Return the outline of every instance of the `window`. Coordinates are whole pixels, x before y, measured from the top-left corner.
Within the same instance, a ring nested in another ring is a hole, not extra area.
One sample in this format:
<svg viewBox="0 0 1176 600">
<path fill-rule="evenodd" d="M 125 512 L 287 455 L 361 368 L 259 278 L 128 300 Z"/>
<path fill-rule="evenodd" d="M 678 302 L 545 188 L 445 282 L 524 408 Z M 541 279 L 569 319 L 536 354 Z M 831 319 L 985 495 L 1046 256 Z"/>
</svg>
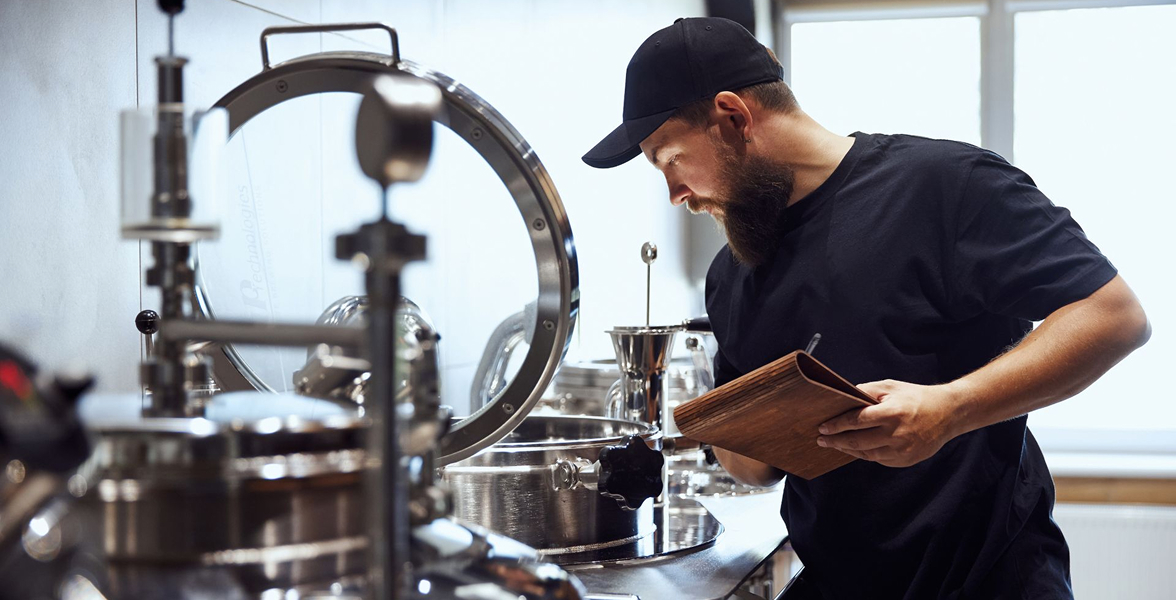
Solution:
<svg viewBox="0 0 1176 600">
<path fill-rule="evenodd" d="M 1176 163 L 1176 60 L 1176 6 L 1146 6 L 1020 13 L 1015 16 L 1015 160 L 1056 203 L 1068 207 L 1090 237 L 1108 255 L 1143 302 L 1156 333 L 1151 341 L 1077 397 L 1042 411 L 1034 420 L 1039 424 L 1071 428 L 1170 429 L 1176 426 L 1176 405 L 1166 373 L 1176 364 L 1176 338 L 1170 334 L 1176 323 L 1176 251 L 1171 227 L 1176 221 L 1176 192 L 1168 179 Z"/>
<path fill-rule="evenodd" d="M 1155 439 L 1176 431 L 1176 401 L 1166 373 L 1176 362 L 1176 338 L 1169 333 L 1176 325 L 1176 238 L 1170 227 L 1176 220 L 1176 193 L 1165 177 L 1176 165 L 1176 36 L 1176 3 L 1153 0 L 1015 0 L 988 2 L 914 0 L 854 3 L 837 0 L 798 0 L 779 3 L 778 52 L 804 109 L 839 134 L 859 130 L 911 133 L 977 143 L 1000 153 L 1030 174 L 1050 198 L 1068 208 L 1141 298 L 1155 331 L 1150 342 L 1077 397 L 1035 413 L 1030 422 L 1048 450 L 1050 438 L 1091 440 L 1088 445 L 1140 449 L 1139 439 Z"/>
<path fill-rule="evenodd" d="M 977 17 L 799 23 L 792 27 L 792 86 L 804 110 L 830 130 L 843 134 L 860 131 L 883 133 L 908 133 L 980 144 L 980 23 Z"/>
</svg>

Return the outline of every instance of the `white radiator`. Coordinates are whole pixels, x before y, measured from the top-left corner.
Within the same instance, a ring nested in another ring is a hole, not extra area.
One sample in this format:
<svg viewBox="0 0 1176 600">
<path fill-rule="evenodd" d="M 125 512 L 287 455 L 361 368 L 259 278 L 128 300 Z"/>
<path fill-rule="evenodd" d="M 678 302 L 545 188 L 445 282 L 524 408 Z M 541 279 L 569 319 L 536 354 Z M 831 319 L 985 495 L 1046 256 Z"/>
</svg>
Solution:
<svg viewBox="0 0 1176 600">
<path fill-rule="evenodd" d="M 1053 513 L 1070 546 L 1072 582 L 1076 600 L 1176 600 L 1176 507 L 1125 506 L 1121 505 L 1057 504 Z"/>
</svg>

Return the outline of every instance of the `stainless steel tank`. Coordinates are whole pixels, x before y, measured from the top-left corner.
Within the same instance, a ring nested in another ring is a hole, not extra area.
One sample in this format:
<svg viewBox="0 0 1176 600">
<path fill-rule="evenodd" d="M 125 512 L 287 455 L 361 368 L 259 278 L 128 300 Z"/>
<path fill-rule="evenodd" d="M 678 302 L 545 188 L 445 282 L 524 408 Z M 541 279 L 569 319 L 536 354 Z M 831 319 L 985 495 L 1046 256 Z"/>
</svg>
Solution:
<svg viewBox="0 0 1176 600">
<path fill-rule="evenodd" d="M 95 453 L 80 471 L 87 487 L 79 507 L 92 542 L 99 545 L 109 564 L 110 591 L 123 598 L 188 597 L 180 590 L 161 584 L 170 575 L 202 571 L 204 580 L 219 580 L 226 597 L 257 594 L 269 589 L 324 588 L 364 574 L 368 542 L 361 479 L 364 463 L 364 423 L 358 419 L 340 416 L 315 421 L 277 417 L 251 422 L 221 423 L 204 419 L 148 419 L 120 424 L 94 425 Z"/>
<path fill-rule="evenodd" d="M 660 432 L 644 425 L 628 421 L 598 417 L 530 415 L 505 439 L 475 456 L 444 467 L 442 476 L 453 488 L 455 516 L 533 546 L 545 557 L 559 562 L 562 556 L 579 554 L 636 543 L 656 532 L 653 502 L 647 501 L 660 493 L 663 463 Z"/>
</svg>

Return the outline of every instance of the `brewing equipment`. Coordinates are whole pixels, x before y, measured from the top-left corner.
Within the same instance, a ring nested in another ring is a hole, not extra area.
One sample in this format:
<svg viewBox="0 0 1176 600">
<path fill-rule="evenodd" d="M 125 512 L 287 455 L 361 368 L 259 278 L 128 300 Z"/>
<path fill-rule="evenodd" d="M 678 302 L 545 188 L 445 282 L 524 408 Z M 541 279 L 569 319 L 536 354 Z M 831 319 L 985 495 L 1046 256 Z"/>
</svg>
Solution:
<svg viewBox="0 0 1176 600">
<path fill-rule="evenodd" d="M 663 404 L 669 341 L 659 340 L 647 325 L 622 337 L 632 381 L 614 414 L 642 419 L 529 415 L 552 378 L 568 344 L 578 307 L 575 247 L 559 197 L 536 154 L 501 115 L 458 82 L 400 58 L 396 31 L 378 23 L 271 28 L 261 34 L 263 70 L 217 102 L 223 112 L 193 113 L 183 106 L 183 60 L 171 51 L 158 61 L 160 106 L 124 120 L 124 236 L 150 242 L 153 259 L 146 281 L 161 291 L 161 305 L 135 318 L 145 343 L 144 396 L 123 399 L 144 409 L 129 420 L 102 405 L 87 423 L 95 450 L 72 477 L 25 477 L 10 463 L 0 487 L 0 551 L 42 565 L 62 599 L 289 599 L 426 598 L 573 600 L 587 597 L 578 579 L 551 563 L 592 567 L 649 563 L 714 544 L 723 527 L 702 505 L 666 492 L 667 408 Z M 223 297 L 208 293 L 208 244 L 220 233 L 217 220 L 201 210 L 212 203 L 201 187 L 209 149 L 261 113 L 291 99 L 330 91 L 362 94 L 355 121 L 357 154 L 362 171 L 382 189 L 378 218 L 335 238 L 334 257 L 362 267 L 365 293 L 332 302 L 313 325 L 227 317 L 214 309 Z M 520 213 L 535 257 L 538 295 L 494 330 L 470 393 L 476 410 L 466 419 L 453 418 L 440 393 L 439 334 L 422 308 L 401 296 L 401 269 L 425 255 L 425 239 L 390 219 L 388 187 L 420 177 L 430 159 L 434 122 L 447 126 L 478 153 L 507 187 Z M 267 41 L 272 35 L 374 29 L 388 33 L 391 53 L 321 53 L 270 66 Z M 249 345 L 283 346 L 300 355 L 280 380 L 261 373 L 243 349 Z M 275 382 L 303 395 L 282 408 Z M 171 21 L 183 7 L 178 0 L 160 0 Z M 512 380 L 506 375 L 510 364 L 521 365 Z M 658 367 L 661 385 L 650 384 Z"/>
<path fill-rule="evenodd" d="M 364 267 L 366 295 L 362 300 L 342 299 L 315 325 L 213 320 L 208 299 L 196 289 L 191 245 L 216 237 L 216 227 L 192 219 L 194 199 L 187 186 L 189 142 L 183 120 L 182 59 L 170 55 L 160 60 L 160 101 L 153 137 L 154 191 L 145 197 L 136 186 L 125 186 L 125 205 L 151 200 L 150 218 L 124 225 L 124 235 L 152 241 L 155 263 L 148 272 L 148 283 L 161 288 L 161 310 L 136 320 L 154 350 L 142 369 L 147 398 L 142 419 L 90 423 L 97 448 L 70 485 L 81 502 L 52 521 L 49 531 L 63 531 L 72 519 L 106 567 L 88 583 L 115 598 L 196 598 L 342 597 L 401 598 L 428 596 L 430 588 L 468 598 L 581 598 L 583 588 L 568 574 L 537 561 L 535 553 L 490 533 L 445 521 L 451 500 L 434 481 L 434 463 L 448 438 L 450 454 L 471 453 L 507 433 L 516 410 L 487 411 L 468 422 L 464 438 L 440 403 L 437 384 L 436 333 L 421 312 L 399 294 L 400 269 L 425 255 L 424 239 L 388 218 L 387 189 L 395 183 L 420 178 L 430 157 L 433 121 L 442 118 L 442 92 L 430 78 L 412 74 L 399 59 L 394 29 L 376 25 L 391 35 L 392 57 L 355 59 L 367 68 L 341 68 L 344 82 L 363 94 L 356 121 L 356 150 L 362 170 L 383 189 L 380 218 L 336 239 L 336 256 Z M 344 395 L 321 394 L 341 405 L 359 405 L 360 410 L 336 416 L 217 420 L 204 418 L 207 403 L 192 396 L 193 384 L 209 379 L 208 367 L 192 353 L 216 343 L 231 360 L 234 343 L 313 347 L 298 381 L 307 392 L 331 392 L 330 377 L 359 372 Z M 574 268 L 541 270 L 548 304 L 537 312 L 543 326 L 523 369 L 537 381 L 549 376 L 565 345 L 574 308 Z M 558 204 L 536 208 L 536 229 L 554 230 L 566 268 L 572 247 Z M 228 100 L 230 118 L 259 109 L 258 98 L 239 88 Z M 289 27 L 263 32 L 263 64 L 269 69 L 265 38 Z M 182 9 L 182 3 L 160 2 L 171 17 Z M 310 30 L 349 30 L 374 26 L 342 25 Z M 529 408 L 531 390 L 524 390 L 520 406 Z M 281 75 L 302 84 L 294 69 Z M 147 166 L 124 164 L 124 172 Z"/>
</svg>

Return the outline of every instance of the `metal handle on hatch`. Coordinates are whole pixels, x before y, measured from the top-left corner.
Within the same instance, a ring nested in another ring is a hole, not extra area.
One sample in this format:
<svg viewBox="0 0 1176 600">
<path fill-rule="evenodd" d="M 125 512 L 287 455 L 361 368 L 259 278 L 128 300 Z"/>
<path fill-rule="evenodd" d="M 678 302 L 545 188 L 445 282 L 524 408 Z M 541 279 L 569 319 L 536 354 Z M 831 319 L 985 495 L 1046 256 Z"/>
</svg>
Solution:
<svg viewBox="0 0 1176 600">
<path fill-rule="evenodd" d="M 261 55 L 263 63 L 263 71 L 271 68 L 269 60 L 268 43 L 268 36 L 273 35 L 301 33 L 319 33 L 377 29 L 386 31 L 390 35 L 391 47 L 391 56 L 394 63 L 398 63 L 400 59 L 397 30 L 381 23 L 368 22 L 370 23 L 348 23 L 271 27 L 264 29 L 260 37 Z"/>
</svg>

